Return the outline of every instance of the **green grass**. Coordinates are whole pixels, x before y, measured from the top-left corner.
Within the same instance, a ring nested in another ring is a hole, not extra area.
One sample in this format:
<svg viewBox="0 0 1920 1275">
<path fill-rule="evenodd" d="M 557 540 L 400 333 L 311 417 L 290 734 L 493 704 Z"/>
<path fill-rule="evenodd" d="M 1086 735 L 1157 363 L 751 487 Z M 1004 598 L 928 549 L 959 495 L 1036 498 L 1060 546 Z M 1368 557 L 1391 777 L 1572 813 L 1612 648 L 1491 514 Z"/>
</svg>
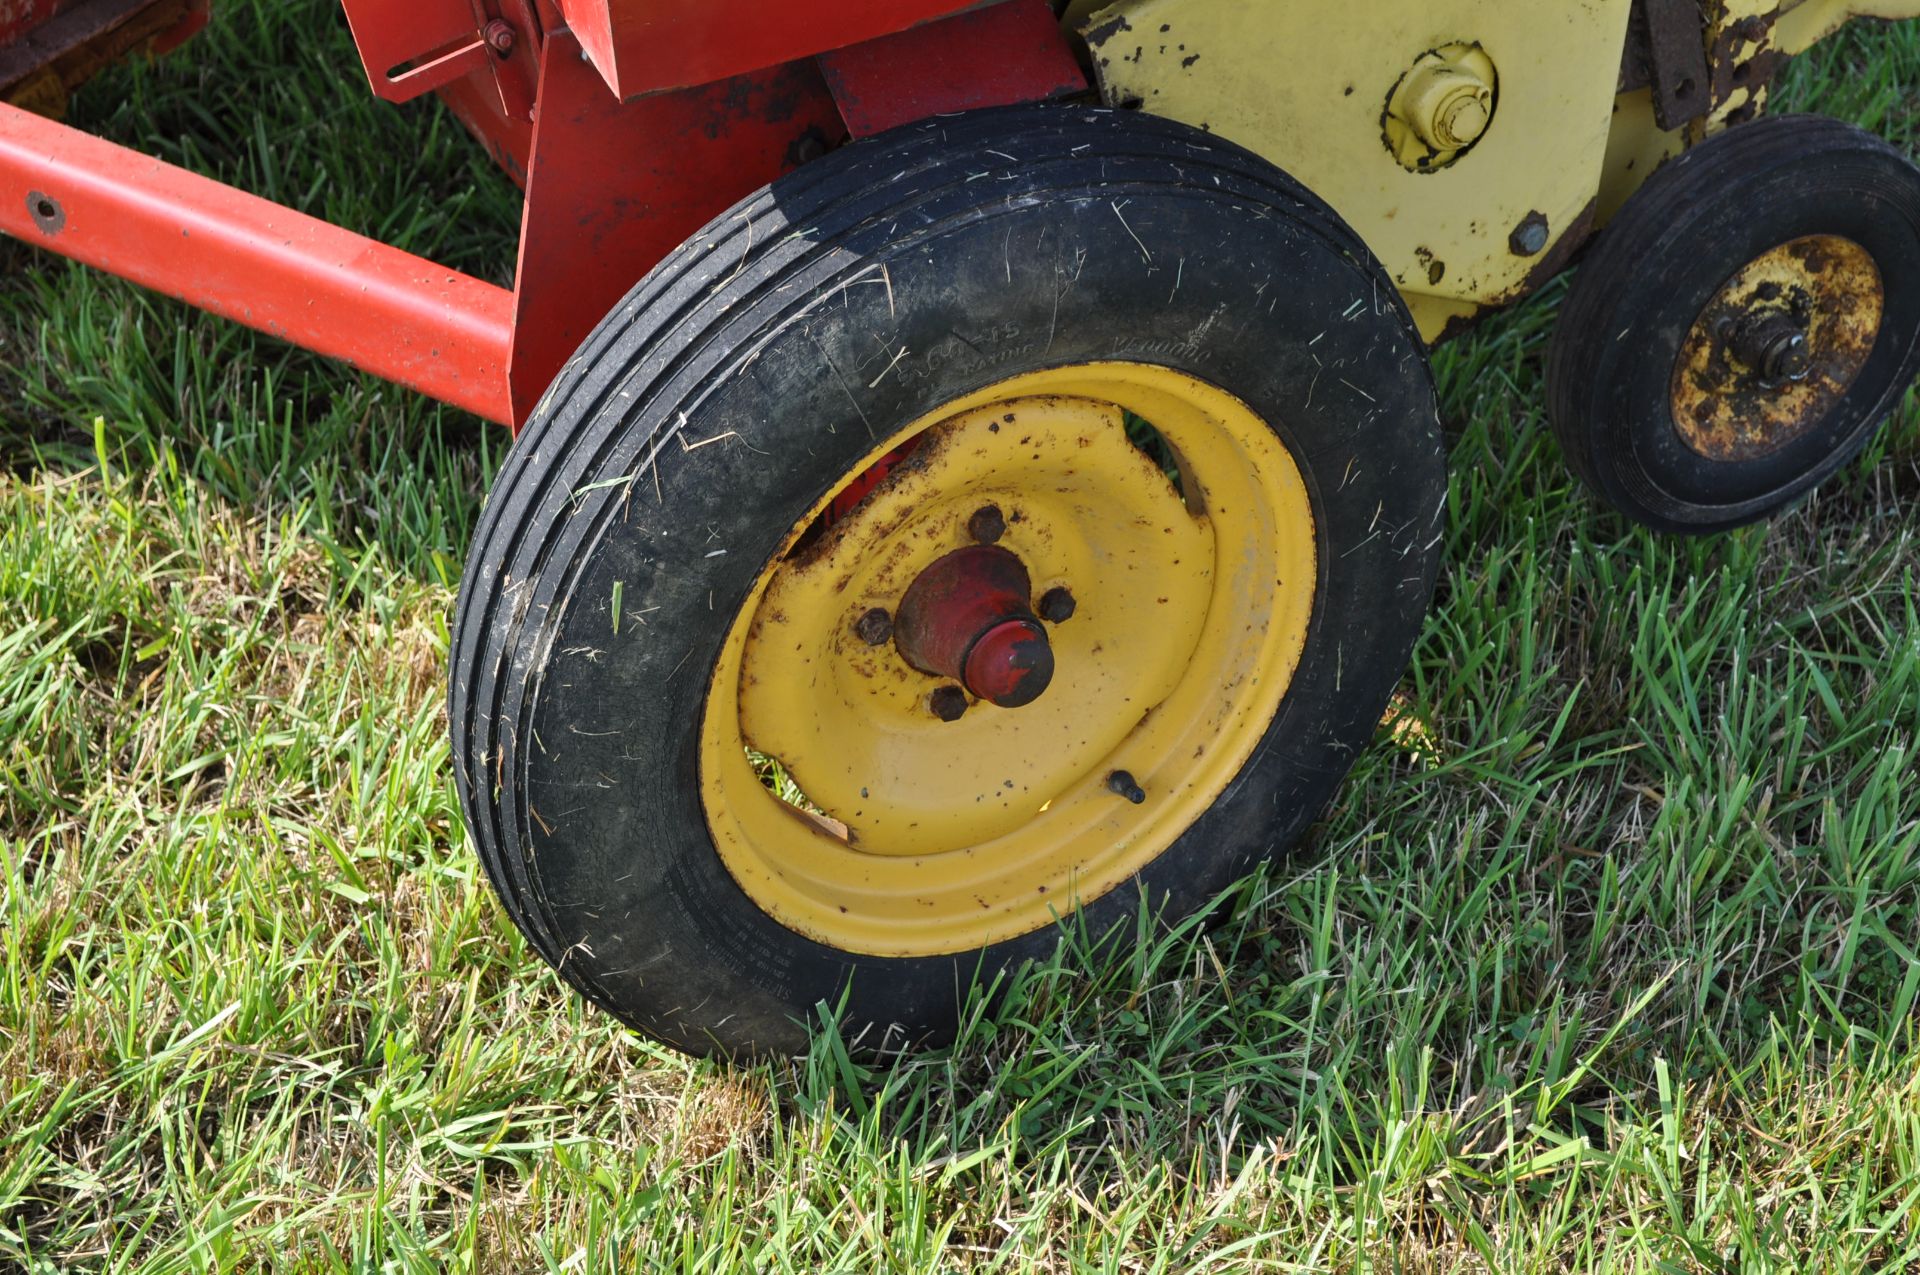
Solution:
<svg viewBox="0 0 1920 1275">
<path fill-rule="evenodd" d="M 681 1060 L 584 1011 L 531 956 L 495 904 L 465 844 L 451 788 L 440 698 L 450 587 L 503 435 L 467 418 L 11 242 L 0 247 L 0 1271 L 1184 1271 L 1188 1270 L 1819 1271 L 1920 1268 L 1920 622 L 1920 419 L 1910 407 L 1868 458 L 1774 525 L 1706 541 L 1665 540 L 1628 527 L 1574 490 L 1541 418 L 1542 358 L 1560 287 L 1440 355 L 1455 490 L 1442 594 L 1386 731 L 1296 859 L 1236 892 L 1222 928 L 1155 930 L 1027 972 L 953 1050 L 871 1070 L 827 1030 L 801 1064 L 745 1069 Z M 496 279 L 511 266 L 515 198 L 439 109 L 374 104 L 327 0 L 229 0 L 209 34 L 172 62 L 115 71 L 77 103 L 82 125 Z M 1920 31 L 1860 27 L 1791 69 L 1785 94 L 1915 143 Z"/>
</svg>

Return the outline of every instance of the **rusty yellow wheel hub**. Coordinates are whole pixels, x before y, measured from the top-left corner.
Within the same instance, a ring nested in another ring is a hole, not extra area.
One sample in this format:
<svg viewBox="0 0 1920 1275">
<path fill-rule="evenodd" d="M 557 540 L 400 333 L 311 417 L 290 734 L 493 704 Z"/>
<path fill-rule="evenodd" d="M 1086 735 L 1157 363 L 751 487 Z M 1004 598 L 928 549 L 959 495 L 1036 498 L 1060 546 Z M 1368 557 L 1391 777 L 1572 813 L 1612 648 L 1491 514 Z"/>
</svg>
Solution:
<svg viewBox="0 0 1920 1275">
<path fill-rule="evenodd" d="M 1730 279 L 1702 311 L 1683 342 L 1672 377 L 1671 408 L 1676 429 L 1692 450 L 1712 460 L 1737 461 L 1769 456 L 1803 435 L 1831 412 L 1852 385 L 1874 347 L 1884 311 L 1884 290 L 1878 269 L 1865 248 L 1840 236 L 1808 236 L 1785 243 L 1755 259 Z"/>
<path fill-rule="evenodd" d="M 1305 644 L 1316 571 L 1314 523 L 1300 470 L 1271 428 L 1235 397 L 1182 373 L 1141 364 L 1101 363 L 1022 375 L 951 403 L 876 448 L 861 469 L 912 441 L 912 449 L 858 505 L 819 531 L 831 495 L 791 533 L 737 617 L 716 667 L 701 730 L 701 790 L 715 845 L 733 876 L 761 907 L 792 929 L 843 950 L 898 956 L 960 952 L 1032 931 L 1127 880 L 1164 851 L 1226 789 L 1271 723 Z M 891 625 L 908 597 L 949 599 L 973 589 L 939 616 L 960 624 L 946 673 Z M 1177 483 L 1128 437 L 1127 412 L 1153 424 L 1177 461 Z M 967 681 L 1024 675 L 1037 639 L 1046 647 L 1048 677 L 1001 696 Z M 757 775 L 748 749 L 775 760 L 806 800 L 779 801 Z M 989 585 L 1001 601 L 976 614 Z"/>
</svg>

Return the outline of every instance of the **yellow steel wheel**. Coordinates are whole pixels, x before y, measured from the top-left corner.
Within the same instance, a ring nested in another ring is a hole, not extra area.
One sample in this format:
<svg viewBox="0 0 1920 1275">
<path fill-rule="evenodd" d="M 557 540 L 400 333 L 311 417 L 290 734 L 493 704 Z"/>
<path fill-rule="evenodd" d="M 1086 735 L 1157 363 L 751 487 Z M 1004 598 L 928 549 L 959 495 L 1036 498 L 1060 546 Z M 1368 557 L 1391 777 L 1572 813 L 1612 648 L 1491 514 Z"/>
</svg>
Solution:
<svg viewBox="0 0 1920 1275">
<path fill-rule="evenodd" d="M 824 534 L 809 538 L 833 493 L 792 529 L 732 625 L 713 676 L 700 742 L 700 790 L 716 848 L 742 889 L 786 926 L 839 950 L 898 956 L 956 953 L 1029 932 L 1117 887 L 1166 850 L 1240 772 L 1272 720 L 1306 641 L 1316 574 L 1315 526 L 1301 471 L 1268 424 L 1234 396 L 1180 371 L 1137 363 L 1108 362 L 1026 373 L 951 402 L 873 448 L 868 465 L 915 439 L 912 456 Z M 928 697 L 947 682 L 911 667 L 892 643 L 870 645 L 858 622 L 875 608 L 892 612 L 911 583 L 940 557 L 973 541 L 969 518 L 991 504 L 1005 517 L 1001 545 L 1025 562 L 1035 590 L 1070 590 L 1073 616 L 1050 627 L 1056 674 L 1035 703 L 1008 709 L 974 699 L 958 720 L 941 720 Z M 1126 413 L 1149 421 L 1177 456 L 1178 486 L 1128 438 Z M 815 809 L 808 813 L 773 796 L 757 773 L 748 749 L 778 760 Z M 1114 791 L 1115 771 L 1132 777 L 1146 797 L 1136 804 Z"/>
<path fill-rule="evenodd" d="M 1671 385 L 1671 417 L 1689 448 L 1712 460 L 1736 460 L 1773 454 L 1829 417 L 1854 383 L 1878 339 L 1885 307 L 1883 283 L 1873 257 L 1863 247 L 1839 235 L 1802 236 L 1760 255 L 1734 274 L 1718 291 L 1689 329 L 1675 362 Z"/>
</svg>

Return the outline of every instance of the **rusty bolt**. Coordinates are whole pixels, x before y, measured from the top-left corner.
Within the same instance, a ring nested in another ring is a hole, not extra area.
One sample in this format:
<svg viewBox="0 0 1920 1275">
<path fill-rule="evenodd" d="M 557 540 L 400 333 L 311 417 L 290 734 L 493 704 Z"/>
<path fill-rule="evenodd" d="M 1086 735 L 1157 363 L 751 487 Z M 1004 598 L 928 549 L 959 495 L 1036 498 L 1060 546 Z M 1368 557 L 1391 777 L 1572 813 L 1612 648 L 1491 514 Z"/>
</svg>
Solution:
<svg viewBox="0 0 1920 1275">
<path fill-rule="evenodd" d="M 1064 622 L 1074 615 L 1076 608 L 1076 600 L 1066 587 L 1055 587 L 1045 592 L 1038 603 L 1037 612 L 1044 620 L 1056 624 Z"/>
<path fill-rule="evenodd" d="M 869 646 L 878 646 L 884 644 L 891 638 L 893 629 L 892 617 L 885 608 L 876 607 L 867 611 L 855 622 L 854 633 Z"/>
<path fill-rule="evenodd" d="M 1773 386 L 1805 380 L 1812 370 L 1812 351 L 1804 332 L 1790 315 L 1769 312 L 1732 327 L 1729 335 L 1731 352 L 1742 362 L 1759 374 L 1763 382 Z"/>
<path fill-rule="evenodd" d="M 489 22 L 484 29 L 483 34 L 486 44 L 496 52 L 504 56 L 511 53 L 516 43 L 517 34 L 513 26 L 504 20 L 496 19 Z"/>
<path fill-rule="evenodd" d="M 1509 238 L 1509 248 L 1517 256 L 1533 256 L 1542 251 L 1547 245 L 1550 235 L 1550 225 L 1545 215 L 1537 211 L 1532 211 L 1516 225 Z"/>
<path fill-rule="evenodd" d="M 1106 786 L 1109 790 L 1135 804 L 1142 804 L 1145 800 L 1146 794 L 1127 770 L 1114 770 L 1108 777 Z"/>
<path fill-rule="evenodd" d="M 928 704 L 931 711 L 942 721 L 949 722 L 957 720 L 966 712 L 968 705 L 967 695 L 960 687 L 949 685 L 936 688 L 929 697 Z"/>
<path fill-rule="evenodd" d="M 981 507 L 972 514 L 968 521 L 968 532 L 975 541 L 982 544 L 992 544 L 1000 540 L 1004 533 L 1006 524 L 1002 512 L 997 505 L 989 504 Z"/>
</svg>

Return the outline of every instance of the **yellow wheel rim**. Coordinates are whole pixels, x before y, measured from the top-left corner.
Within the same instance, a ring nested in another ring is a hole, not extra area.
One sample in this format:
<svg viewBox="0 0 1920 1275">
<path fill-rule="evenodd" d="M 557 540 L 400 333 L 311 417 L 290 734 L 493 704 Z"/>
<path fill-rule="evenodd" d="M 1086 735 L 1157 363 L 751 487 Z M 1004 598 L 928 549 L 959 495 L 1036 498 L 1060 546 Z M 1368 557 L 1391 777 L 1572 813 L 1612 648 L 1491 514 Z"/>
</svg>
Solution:
<svg viewBox="0 0 1920 1275">
<path fill-rule="evenodd" d="M 1848 392 L 1878 341 L 1885 304 L 1884 284 L 1873 258 L 1863 247 L 1841 236 L 1807 236 L 1776 247 L 1736 272 L 1701 312 L 1683 342 L 1671 380 L 1671 411 L 1678 433 L 1693 451 L 1713 461 L 1743 461 L 1773 455 L 1827 418 Z M 1801 362 L 1794 377 L 1770 376 L 1757 356 L 1756 325 L 1767 324 L 1784 335 L 1798 334 Z"/>
<path fill-rule="evenodd" d="M 854 475 L 915 438 L 912 455 L 823 535 L 817 529 L 832 492 L 791 531 L 735 618 L 714 670 L 701 729 L 701 794 L 715 846 L 732 875 L 758 905 L 789 928 L 840 950 L 895 957 L 958 953 L 1031 932 L 1119 886 L 1164 852 L 1228 787 L 1272 722 L 1303 651 L 1315 596 L 1316 538 L 1305 481 L 1284 444 L 1250 407 L 1216 387 L 1163 367 L 1115 361 L 1023 374 L 947 404 L 874 448 Z M 1005 513 L 1003 545 L 1026 563 L 1036 596 L 1057 585 L 1072 590 L 1076 613 L 1048 627 L 1057 672 L 1039 700 L 1014 710 L 974 701 L 959 720 L 941 721 L 927 705 L 942 680 L 909 667 L 893 645 L 868 645 L 854 626 L 872 608 L 892 609 L 928 563 L 969 543 L 968 517 L 989 502 Z M 1178 486 L 1127 437 L 1125 412 L 1152 423 L 1177 459 Z M 748 749 L 778 760 L 815 810 L 810 814 L 776 798 L 761 781 Z M 1136 805 L 1111 790 L 1113 772 L 1126 771 L 1148 795 Z"/>
</svg>

